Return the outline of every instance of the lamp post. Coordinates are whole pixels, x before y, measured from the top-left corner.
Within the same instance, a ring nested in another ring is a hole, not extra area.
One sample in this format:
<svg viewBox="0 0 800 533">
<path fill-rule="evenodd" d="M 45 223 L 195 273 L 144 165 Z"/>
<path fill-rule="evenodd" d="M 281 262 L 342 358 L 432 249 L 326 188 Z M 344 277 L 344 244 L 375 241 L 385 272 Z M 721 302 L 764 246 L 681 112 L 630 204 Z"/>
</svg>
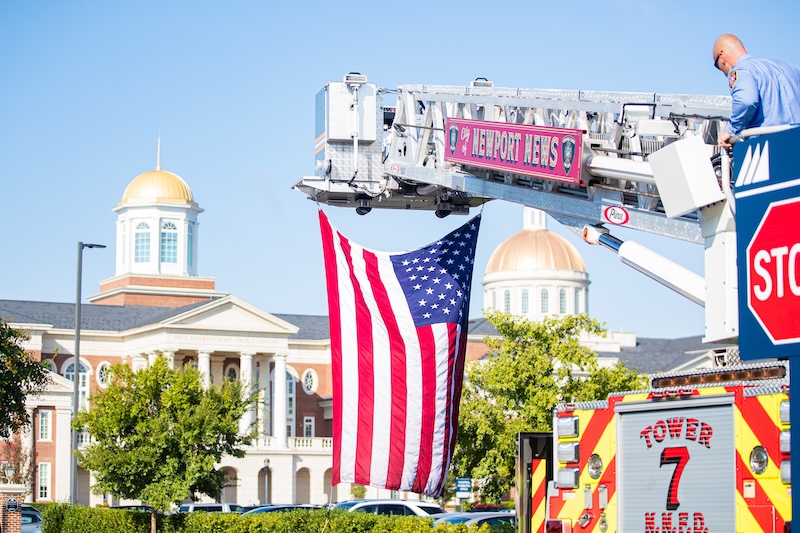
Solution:
<svg viewBox="0 0 800 533">
<path fill-rule="evenodd" d="M 73 369 L 74 390 L 72 418 L 75 419 L 79 410 L 80 404 L 80 389 L 79 385 L 80 377 L 80 343 L 81 321 L 82 277 L 82 253 L 84 248 L 105 248 L 106 245 L 78 242 L 77 269 L 77 280 L 75 322 L 75 345 Z M 71 486 L 70 497 L 71 505 L 76 505 L 78 491 L 77 470 L 78 431 L 73 428 L 71 434 Z"/>
</svg>

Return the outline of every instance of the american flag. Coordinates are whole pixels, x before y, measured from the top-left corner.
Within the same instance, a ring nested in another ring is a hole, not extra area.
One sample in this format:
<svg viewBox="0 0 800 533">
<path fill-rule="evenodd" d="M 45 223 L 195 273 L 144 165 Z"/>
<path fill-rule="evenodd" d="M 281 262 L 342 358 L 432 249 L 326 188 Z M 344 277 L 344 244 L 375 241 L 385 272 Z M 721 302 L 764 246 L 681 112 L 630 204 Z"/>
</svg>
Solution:
<svg viewBox="0 0 800 533">
<path fill-rule="evenodd" d="M 328 292 L 333 382 L 333 462 L 332 485 L 346 482 L 437 496 L 441 494 L 455 443 L 465 356 L 470 288 L 480 215 L 438 241 L 416 250 L 402 253 L 379 252 L 364 248 L 350 241 L 331 225 L 324 213 L 319 211 Z"/>
</svg>

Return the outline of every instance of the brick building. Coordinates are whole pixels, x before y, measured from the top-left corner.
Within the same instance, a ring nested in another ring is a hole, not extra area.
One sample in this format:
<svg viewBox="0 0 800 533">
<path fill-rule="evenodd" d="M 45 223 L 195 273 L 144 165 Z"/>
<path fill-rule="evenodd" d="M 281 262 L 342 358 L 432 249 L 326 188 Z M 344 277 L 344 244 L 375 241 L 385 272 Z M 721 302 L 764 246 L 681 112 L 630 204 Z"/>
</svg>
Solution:
<svg viewBox="0 0 800 533">
<path fill-rule="evenodd" d="M 81 403 L 87 405 L 93 393 L 107 386 L 108 368 L 118 361 L 142 369 L 161 353 L 177 368 L 195 365 L 209 383 L 217 383 L 225 377 L 255 382 L 262 391 L 258 406 L 242 420 L 242 429 L 255 423 L 260 435 L 243 458 L 224 458 L 220 465 L 239 481 L 225 490 L 223 501 L 243 503 L 321 503 L 351 498 L 348 484 L 331 488 L 332 412 L 328 321 L 326 316 L 271 314 L 235 296 L 216 291 L 214 278 L 198 277 L 199 207 L 184 179 L 157 166 L 131 180 L 117 206 L 116 269 L 114 277 L 100 282 L 100 292 L 87 298 L 90 303 L 82 305 L 80 388 Z M 33 423 L 22 439 L 34 454 L 36 470 L 28 501 L 68 501 L 70 494 L 70 423 L 75 369 L 75 304 L 0 299 L 0 315 L 8 317 L 13 327 L 28 329 L 32 335 L 25 349 L 49 365 L 53 378 L 50 392 L 27 402 Z M 543 215 L 525 210 L 525 230 L 502 244 L 491 258 L 484 281 L 485 306 L 529 317 L 587 311 L 589 277 L 578 252 L 562 239 L 546 230 Z M 642 372 L 712 364 L 711 356 L 696 337 L 682 342 L 637 338 L 632 334 L 613 334 L 607 339 L 584 339 L 610 364 L 620 358 L 632 361 Z M 91 494 L 92 474 L 79 467 L 77 502 L 88 505 L 121 503 L 106 495 Z M 483 318 L 470 321 L 469 360 L 484 358 L 483 337 L 495 332 Z M 389 496 L 389 492 L 369 488 L 368 497 Z"/>
</svg>

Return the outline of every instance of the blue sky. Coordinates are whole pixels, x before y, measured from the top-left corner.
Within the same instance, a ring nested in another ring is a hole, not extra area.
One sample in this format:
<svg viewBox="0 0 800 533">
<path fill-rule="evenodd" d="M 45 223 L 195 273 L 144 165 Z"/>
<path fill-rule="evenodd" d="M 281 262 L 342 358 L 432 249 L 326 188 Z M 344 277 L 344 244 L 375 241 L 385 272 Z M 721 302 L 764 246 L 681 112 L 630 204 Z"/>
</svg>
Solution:
<svg viewBox="0 0 800 533">
<path fill-rule="evenodd" d="M 384 89 L 411 82 L 462 85 L 477 77 L 489 78 L 496 86 L 712 94 L 726 94 L 725 76 L 712 68 L 711 47 L 717 34 L 738 33 L 751 53 L 800 63 L 796 24 L 800 10 L 795 2 L 728 2 L 723 5 L 698 1 L 522 2 L 427 1 L 375 2 L 213 2 L 201 1 L 73 2 L 5 0 L 0 5 L 0 217 L 5 236 L 0 265 L 0 298 L 71 302 L 75 297 L 76 242 L 106 243 L 110 249 L 85 251 L 83 295 L 96 294 L 99 282 L 114 275 L 115 206 L 132 178 L 155 167 L 157 137 L 162 136 L 162 167 L 184 177 L 204 211 L 200 216 L 199 275 L 216 277 L 217 287 L 272 313 L 327 313 L 316 206 L 290 187 L 303 176 L 313 174 L 314 94 L 327 83 L 357 70 Z M 703 310 L 620 263 L 610 252 L 585 244 L 550 219 L 549 228 L 568 238 L 583 256 L 590 273 L 590 314 L 614 330 L 632 331 L 648 337 L 676 337 L 703 333 Z M 464 217 L 435 218 L 431 213 L 381 212 L 359 217 L 351 210 L 324 208 L 334 224 L 358 244 L 397 252 L 429 243 L 466 221 Z M 482 302 L 481 278 L 492 250 L 522 228 L 522 207 L 497 201 L 486 205 L 479 241 L 471 315 L 479 316 Z M 618 236 L 640 242 L 702 273 L 702 247 L 622 230 Z"/>
</svg>

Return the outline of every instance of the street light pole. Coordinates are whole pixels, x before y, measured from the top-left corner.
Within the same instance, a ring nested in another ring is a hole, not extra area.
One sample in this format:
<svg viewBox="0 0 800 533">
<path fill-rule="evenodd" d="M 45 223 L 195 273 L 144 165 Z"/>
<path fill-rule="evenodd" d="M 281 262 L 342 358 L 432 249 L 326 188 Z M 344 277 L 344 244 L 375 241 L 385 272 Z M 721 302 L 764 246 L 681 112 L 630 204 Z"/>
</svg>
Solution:
<svg viewBox="0 0 800 533">
<path fill-rule="evenodd" d="M 80 389 L 79 385 L 80 377 L 80 344 L 81 322 L 82 278 L 82 252 L 84 248 L 105 248 L 106 245 L 78 242 L 76 296 L 75 327 L 75 343 L 73 369 L 74 367 L 73 378 L 74 383 L 72 419 L 74 420 L 78 413 L 80 404 Z M 77 472 L 78 431 L 74 427 L 71 432 L 71 485 L 70 500 L 72 506 L 76 505 L 78 491 Z"/>
</svg>

